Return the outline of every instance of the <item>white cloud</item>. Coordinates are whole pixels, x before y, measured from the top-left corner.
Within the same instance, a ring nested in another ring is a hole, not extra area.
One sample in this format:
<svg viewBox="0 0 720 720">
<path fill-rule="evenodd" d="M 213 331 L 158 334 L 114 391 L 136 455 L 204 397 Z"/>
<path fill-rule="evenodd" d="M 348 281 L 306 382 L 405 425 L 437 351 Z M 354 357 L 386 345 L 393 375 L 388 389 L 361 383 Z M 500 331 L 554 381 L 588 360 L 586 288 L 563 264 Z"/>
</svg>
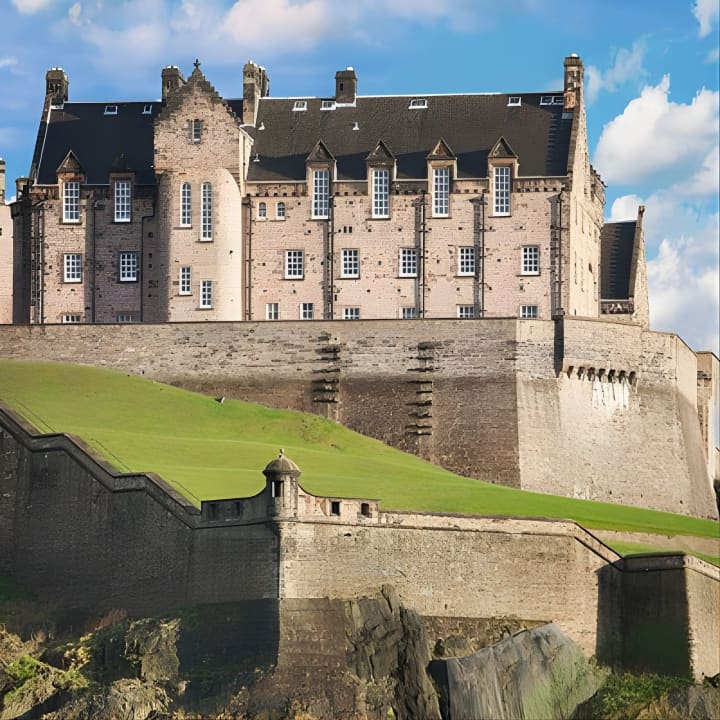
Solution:
<svg viewBox="0 0 720 720">
<path fill-rule="evenodd" d="M 710 64 L 717 63 L 720 58 L 720 48 L 717 47 L 709 51 L 705 59 L 705 64 Z"/>
<path fill-rule="evenodd" d="M 588 105 L 593 104 L 601 90 L 614 92 L 627 81 L 639 79 L 646 75 L 643 62 L 647 49 L 646 40 L 640 39 L 633 44 L 632 49 L 619 48 L 615 54 L 613 65 L 603 72 L 594 65 L 587 66 L 586 73 L 585 99 Z"/>
<path fill-rule="evenodd" d="M 72 24 L 80 28 L 82 25 L 81 17 L 82 7 L 80 2 L 76 2 L 69 8 L 68 12 L 68 16 Z"/>
<path fill-rule="evenodd" d="M 643 204 L 643 200 L 637 195 L 632 194 L 617 198 L 613 203 L 608 222 L 619 222 L 637 219 L 638 207 Z"/>
<path fill-rule="evenodd" d="M 716 145 L 707 155 L 703 161 L 701 167 L 692 176 L 688 182 L 676 184 L 673 189 L 681 194 L 690 196 L 707 195 L 711 195 L 716 196 L 720 190 L 720 146 Z"/>
<path fill-rule="evenodd" d="M 12 66 L 17 65 L 18 61 L 16 57 L 0 57 L 0 69 Z"/>
<path fill-rule="evenodd" d="M 720 12 L 720 5 L 717 0 L 696 0 L 693 6 L 692 11 L 699 24 L 698 33 L 700 37 L 706 37 L 711 33 L 713 26 L 718 20 Z"/>
<path fill-rule="evenodd" d="M 54 0 L 12 0 L 13 4 L 20 13 L 25 14 L 33 14 L 41 10 L 43 10 L 51 6 Z"/>
<path fill-rule="evenodd" d="M 669 101 L 670 79 L 667 74 L 657 86 L 646 86 L 639 97 L 629 102 L 623 113 L 605 125 L 602 131 L 595 154 L 594 161 L 606 182 L 624 184 L 636 182 L 664 171 L 683 174 L 690 168 L 699 165 L 717 143 L 718 107 L 720 93 L 703 88 L 688 105 Z"/>
</svg>

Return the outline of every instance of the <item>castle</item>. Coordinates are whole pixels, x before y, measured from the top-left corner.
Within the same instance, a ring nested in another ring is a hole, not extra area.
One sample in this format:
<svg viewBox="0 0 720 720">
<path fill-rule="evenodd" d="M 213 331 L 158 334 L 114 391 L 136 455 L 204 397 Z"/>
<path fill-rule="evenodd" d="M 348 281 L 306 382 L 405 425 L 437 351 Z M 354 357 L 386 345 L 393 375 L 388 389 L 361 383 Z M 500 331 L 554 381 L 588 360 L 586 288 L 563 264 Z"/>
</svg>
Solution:
<svg viewBox="0 0 720 720">
<path fill-rule="evenodd" d="M 69 79 L 61 68 L 47 71 L 45 100 L 29 177 L 19 179 L 13 213 L 15 225 L 14 323 L 49 323 L 456 318 L 515 317 L 546 320 L 561 315 L 622 318 L 647 327 L 648 315 L 642 220 L 603 225 L 604 185 L 588 160 L 582 60 L 574 54 L 564 60 L 564 87 L 553 93 L 369 96 L 358 95 L 359 77 L 351 67 L 335 74 L 335 94 L 324 98 L 271 98 L 266 70 L 252 62 L 245 64 L 241 99 L 223 99 L 206 79 L 198 62 L 186 82 L 176 66 L 162 70 L 162 101 L 87 103 L 69 101 Z"/>
</svg>

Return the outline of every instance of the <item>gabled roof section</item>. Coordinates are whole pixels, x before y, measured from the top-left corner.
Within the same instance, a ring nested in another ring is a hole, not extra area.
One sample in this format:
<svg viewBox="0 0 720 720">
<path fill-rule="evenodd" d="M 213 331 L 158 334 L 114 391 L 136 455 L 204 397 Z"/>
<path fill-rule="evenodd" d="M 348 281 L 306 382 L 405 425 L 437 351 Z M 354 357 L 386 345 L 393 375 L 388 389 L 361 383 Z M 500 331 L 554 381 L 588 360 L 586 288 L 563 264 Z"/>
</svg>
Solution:
<svg viewBox="0 0 720 720">
<path fill-rule="evenodd" d="M 495 158 L 516 158 L 518 157 L 504 137 L 501 136 L 490 151 L 490 157 Z"/>
<path fill-rule="evenodd" d="M 446 142 L 441 136 L 427 157 L 428 160 L 435 159 L 455 159 L 455 155 Z"/>
<path fill-rule="evenodd" d="M 630 295 L 631 271 L 636 233 L 636 221 L 624 221 L 626 222 L 606 223 L 601 230 L 601 299 L 611 300 L 621 300 L 628 299 Z"/>
<path fill-rule="evenodd" d="M 306 158 L 306 162 L 311 163 L 334 162 L 335 158 L 329 150 L 322 140 L 318 140 L 314 147 Z"/>
<path fill-rule="evenodd" d="M 367 163 L 372 165 L 385 164 L 391 164 L 395 162 L 395 157 L 381 138 L 374 149 L 370 152 L 366 158 Z"/>
<path fill-rule="evenodd" d="M 83 174 L 84 170 L 80 162 L 75 154 L 72 150 L 69 150 L 65 157 L 57 168 L 56 174 L 68 173 L 75 174 Z"/>
</svg>

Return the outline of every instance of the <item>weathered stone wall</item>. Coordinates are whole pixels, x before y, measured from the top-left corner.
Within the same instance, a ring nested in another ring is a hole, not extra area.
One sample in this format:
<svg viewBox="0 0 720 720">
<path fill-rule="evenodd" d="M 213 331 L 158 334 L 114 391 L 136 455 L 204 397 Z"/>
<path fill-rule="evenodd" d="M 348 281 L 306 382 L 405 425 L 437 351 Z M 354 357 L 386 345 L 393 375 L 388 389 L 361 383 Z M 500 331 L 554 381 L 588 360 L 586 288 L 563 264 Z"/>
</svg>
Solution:
<svg viewBox="0 0 720 720">
<path fill-rule="evenodd" d="M 13 225 L 9 206 L 4 204 L 4 184 L 0 196 L 0 324 L 12 323 L 13 298 Z"/>
</svg>

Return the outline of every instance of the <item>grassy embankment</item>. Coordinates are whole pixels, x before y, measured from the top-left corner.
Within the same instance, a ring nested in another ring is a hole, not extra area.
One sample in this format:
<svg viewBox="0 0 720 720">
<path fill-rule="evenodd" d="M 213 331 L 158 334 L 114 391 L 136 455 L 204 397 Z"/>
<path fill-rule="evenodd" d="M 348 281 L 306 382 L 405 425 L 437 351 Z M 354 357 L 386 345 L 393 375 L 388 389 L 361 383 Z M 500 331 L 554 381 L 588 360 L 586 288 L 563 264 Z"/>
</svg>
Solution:
<svg viewBox="0 0 720 720">
<path fill-rule="evenodd" d="M 563 518 L 571 518 L 589 528 L 718 538 L 720 526 L 715 522 L 638 508 L 531 493 L 461 477 L 316 416 L 230 400 L 222 404 L 211 398 L 144 379 L 103 369 L 60 364 L 0 361 L 0 399 L 23 415 L 42 432 L 65 432 L 77 434 L 123 472 L 153 471 L 193 500 L 254 495 L 263 485 L 262 469 L 282 448 L 303 469 L 302 484 L 311 493 L 339 496 L 379 498 L 384 509 Z"/>
</svg>

